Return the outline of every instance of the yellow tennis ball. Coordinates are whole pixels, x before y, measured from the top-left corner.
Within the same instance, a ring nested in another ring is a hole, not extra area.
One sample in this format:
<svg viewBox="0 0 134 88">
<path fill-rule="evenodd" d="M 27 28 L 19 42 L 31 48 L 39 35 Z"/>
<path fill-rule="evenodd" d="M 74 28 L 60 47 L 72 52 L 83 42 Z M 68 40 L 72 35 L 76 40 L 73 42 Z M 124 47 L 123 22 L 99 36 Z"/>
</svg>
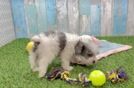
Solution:
<svg viewBox="0 0 134 88">
<path fill-rule="evenodd" d="M 33 48 L 34 46 L 34 42 L 31 41 L 27 44 L 26 49 L 29 53 Z"/>
<path fill-rule="evenodd" d="M 91 81 L 92 85 L 97 86 L 102 86 L 106 81 L 106 77 L 104 73 L 102 71 L 98 70 L 95 70 L 91 72 L 88 79 Z"/>
</svg>

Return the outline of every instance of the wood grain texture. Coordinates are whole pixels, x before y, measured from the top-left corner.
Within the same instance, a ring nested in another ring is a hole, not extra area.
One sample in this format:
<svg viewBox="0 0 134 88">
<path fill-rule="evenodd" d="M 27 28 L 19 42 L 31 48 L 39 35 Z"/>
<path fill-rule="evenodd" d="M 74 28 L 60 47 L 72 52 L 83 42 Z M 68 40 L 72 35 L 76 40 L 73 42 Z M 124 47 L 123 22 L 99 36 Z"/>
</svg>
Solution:
<svg viewBox="0 0 134 88">
<path fill-rule="evenodd" d="M 90 1 L 92 5 L 96 5 L 101 3 L 101 0 L 90 0 Z"/>
<path fill-rule="evenodd" d="M 56 4 L 57 16 L 57 26 L 58 30 L 67 32 L 68 30 L 68 22 L 67 9 L 67 0 L 56 0 Z"/>
<path fill-rule="evenodd" d="M 80 20 L 80 35 L 84 34 L 88 34 L 90 31 L 90 0 L 79 0 L 79 6 Z"/>
<path fill-rule="evenodd" d="M 15 28 L 16 37 L 18 38 L 27 37 L 27 29 L 25 19 L 24 8 L 24 4 L 23 0 L 11 0 L 12 9 L 13 15 L 14 24 Z"/>
<path fill-rule="evenodd" d="M 114 0 L 114 7 L 113 11 L 114 9 L 113 15 L 114 13 L 114 19 L 113 17 L 114 22 L 112 23 L 114 23 L 113 27 L 114 25 L 113 30 L 113 35 L 124 35 L 126 33 L 126 29 L 127 17 L 127 0 Z"/>
<path fill-rule="evenodd" d="M 47 19 L 47 13 L 46 15 L 47 11 L 46 6 L 46 1 L 44 0 L 35 0 L 35 3 L 37 11 L 37 22 L 38 30 L 39 34 L 41 32 L 47 31 L 48 30 Z"/>
<path fill-rule="evenodd" d="M 47 10 L 46 14 L 47 12 L 47 17 L 48 29 L 50 30 L 55 29 L 57 16 L 56 9 L 56 1 L 54 0 L 46 0 L 46 5 Z M 45 0 L 44 0 L 44 1 L 45 1 Z"/>
<path fill-rule="evenodd" d="M 91 5 L 91 25 L 90 29 L 91 27 L 90 33 L 91 35 L 95 35 L 99 36 L 101 31 L 101 21 L 100 17 L 101 19 L 100 5 L 99 4 L 97 5 Z"/>
<path fill-rule="evenodd" d="M 35 3 L 35 0 L 24 0 L 25 2 L 24 7 L 25 5 L 25 14 L 27 26 L 28 32 L 28 36 L 30 37 L 36 34 L 38 34 L 38 28 L 37 15 L 37 11 Z"/>
<path fill-rule="evenodd" d="M 134 0 L 128 0 L 128 13 L 127 26 L 127 35 L 134 35 Z"/>
<path fill-rule="evenodd" d="M 68 24 L 69 28 L 69 32 L 71 33 L 75 33 L 79 34 L 80 33 L 79 26 L 79 11 L 78 0 L 68 0 L 68 22 L 69 26 Z"/>
<path fill-rule="evenodd" d="M 84 15 L 80 15 L 80 35 L 86 34 L 90 34 L 90 16 Z"/>
<path fill-rule="evenodd" d="M 11 9 L 12 5 L 11 5 L 9 0 L 1 0 L 0 3 L 0 47 L 12 41 L 16 38 L 15 36 L 15 32 L 13 23 L 12 12 L 11 13 L 12 10 Z M 6 53 L 5 55 L 7 55 Z"/>
<path fill-rule="evenodd" d="M 88 15 L 89 17 L 90 13 L 90 0 L 79 0 L 79 9 L 80 15 Z"/>
<path fill-rule="evenodd" d="M 111 33 L 113 28 L 112 23 L 112 19 L 113 15 L 112 14 L 112 10 L 113 0 L 101 0 L 101 35 L 112 35 L 112 33 Z"/>
<path fill-rule="evenodd" d="M 134 35 L 134 29 L 133 31 L 134 25 L 134 15 L 133 17 L 134 11 L 133 13 L 134 7 L 134 1 L 132 0 L 24 0 L 24 3 L 23 0 L 10 0 L 14 3 L 12 3 L 14 23 L 16 29 L 16 33 L 18 37 L 24 36 L 25 38 L 28 34 L 28 36 L 32 36 L 40 32 L 51 30 L 55 30 L 56 29 L 62 31 L 79 34 L 81 35 L 84 34 L 88 34 L 100 36 L 101 35 Z"/>
</svg>

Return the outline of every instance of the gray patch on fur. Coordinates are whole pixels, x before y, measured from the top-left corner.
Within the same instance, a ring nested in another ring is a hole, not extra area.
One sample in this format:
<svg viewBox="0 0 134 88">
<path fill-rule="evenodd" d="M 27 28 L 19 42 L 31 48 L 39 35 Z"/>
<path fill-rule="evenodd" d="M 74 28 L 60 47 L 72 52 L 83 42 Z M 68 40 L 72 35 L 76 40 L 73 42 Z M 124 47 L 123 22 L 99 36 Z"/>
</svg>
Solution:
<svg viewBox="0 0 134 88">
<path fill-rule="evenodd" d="M 83 57 L 88 58 L 94 56 L 94 53 L 86 46 L 87 45 L 80 41 L 76 44 L 75 49 L 75 54 L 78 55 L 85 56 Z"/>
<path fill-rule="evenodd" d="M 48 31 L 43 33 L 47 36 L 51 35 L 55 35 L 57 33 L 54 31 Z"/>
<path fill-rule="evenodd" d="M 43 33 L 47 36 L 53 35 L 54 36 L 58 36 L 59 44 L 59 46 L 60 50 L 59 55 L 60 53 L 61 52 L 63 52 L 61 51 L 65 48 L 66 44 L 66 37 L 65 33 L 57 31 L 47 31 L 49 32 L 45 32 Z"/>
<path fill-rule="evenodd" d="M 34 42 L 34 46 L 33 51 L 34 53 L 36 51 L 40 43 L 41 42 Z"/>
<path fill-rule="evenodd" d="M 57 35 L 58 33 L 59 42 L 60 52 L 65 48 L 66 44 L 66 35 L 62 32 L 58 32 Z"/>
</svg>

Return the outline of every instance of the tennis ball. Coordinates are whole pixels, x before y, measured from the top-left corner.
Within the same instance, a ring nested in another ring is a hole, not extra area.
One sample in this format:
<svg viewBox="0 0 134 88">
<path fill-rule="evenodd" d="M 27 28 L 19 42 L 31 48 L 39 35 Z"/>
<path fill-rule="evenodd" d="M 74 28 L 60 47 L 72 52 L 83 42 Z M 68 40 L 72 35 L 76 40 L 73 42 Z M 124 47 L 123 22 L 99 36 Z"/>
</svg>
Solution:
<svg viewBox="0 0 134 88">
<path fill-rule="evenodd" d="M 98 70 L 96 70 L 92 71 L 89 75 L 89 78 L 87 78 L 91 81 L 92 85 L 97 86 L 102 86 L 106 81 L 106 77 L 104 73 L 102 71 Z"/>
<path fill-rule="evenodd" d="M 26 49 L 29 53 L 33 48 L 34 46 L 34 42 L 31 41 L 27 44 Z"/>
</svg>

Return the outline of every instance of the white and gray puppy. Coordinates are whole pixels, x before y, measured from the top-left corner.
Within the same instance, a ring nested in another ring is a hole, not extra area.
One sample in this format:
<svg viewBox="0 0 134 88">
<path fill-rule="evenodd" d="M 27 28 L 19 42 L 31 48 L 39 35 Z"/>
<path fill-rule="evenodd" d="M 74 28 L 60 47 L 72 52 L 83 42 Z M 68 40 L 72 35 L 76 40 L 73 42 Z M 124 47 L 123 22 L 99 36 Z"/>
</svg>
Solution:
<svg viewBox="0 0 134 88">
<path fill-rule="evenodd" d="M 90 38 L 86 36 L 80 36 L 73 34 L 61 32 L 55 31 L 51 31 L 47 32 L 41 33 L 38 35 L 36 35 L 31 38 L 31 42 L 32 40 L 34 42 L 34 46 L 33 50 L 29 53 L 29 59 L 32 71 L 39 71 L 39 77 L 43 77 L 46 73 L 48 66 L 53 60 L 56 56 L 59 56 L 61 60 L 62 66 L 65 70 L 69 70 L 69 71 L 73 69 L 74 68 L 70 66 L 70 62 L 72 62 L 80 64 L 92 64 L 96 62 L 96 58 L 95 56 L 97 52 L 98 52 L 97 47 L 90 39 Z"/>
</svg>

